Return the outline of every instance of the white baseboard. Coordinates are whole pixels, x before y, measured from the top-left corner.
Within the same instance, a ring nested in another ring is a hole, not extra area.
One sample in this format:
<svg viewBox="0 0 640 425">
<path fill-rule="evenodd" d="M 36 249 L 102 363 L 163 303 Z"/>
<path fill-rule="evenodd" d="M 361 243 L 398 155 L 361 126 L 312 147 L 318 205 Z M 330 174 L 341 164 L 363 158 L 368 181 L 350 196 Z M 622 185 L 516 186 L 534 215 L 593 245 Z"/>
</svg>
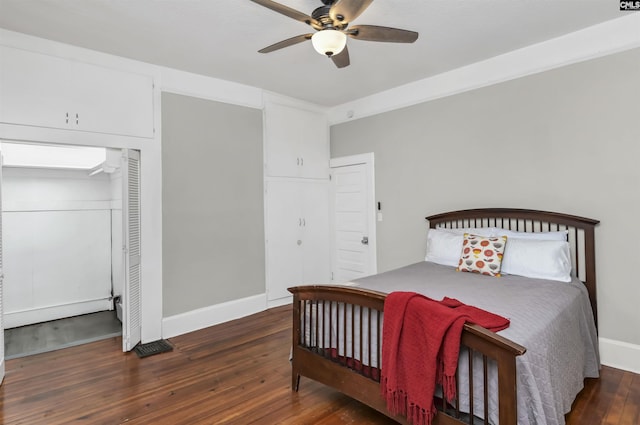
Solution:
<svg viewBox="0 0 640 425">
<path fill-rule="evenodd" d="M 602 364 L 608 366 L 640 374 L 640 345 L 637 345 L 615 340 L 604 338 L 599 338 L 599 345 L 601 361 Z"/>
<path fill-rule="evenodd" d="M 102 299 L 100 300 L 95 300 L 72 303 L 64 305 L 37 308 L 15 312 L 9 312 L 4 314 L 4 328 L 6 329 L 38 323 L 91 313 L 113 309 L 113 303 L 108 299 Z"/>
<path fill-rule="evenodd" d="M 291 304 L 293 299 L 293 295 L 281 298 L 267 301 L 267 308 L 272 308 L 282 306 L 287 304 Z"/>
<path fill-rule="evenodd" d="M 267 308 L 266 293 L 214 305 L 183 313 L 163 318 L 162 321 L 162 338 L 169 338 L 201 329 L 263 311 Z"/>
</svg>

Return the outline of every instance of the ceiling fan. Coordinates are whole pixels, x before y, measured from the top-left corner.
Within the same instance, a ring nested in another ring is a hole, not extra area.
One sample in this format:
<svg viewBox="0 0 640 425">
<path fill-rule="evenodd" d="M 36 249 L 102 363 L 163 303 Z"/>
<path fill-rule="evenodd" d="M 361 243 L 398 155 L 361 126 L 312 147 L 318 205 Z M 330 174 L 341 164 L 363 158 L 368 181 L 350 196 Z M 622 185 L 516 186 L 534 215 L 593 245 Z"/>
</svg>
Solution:
<svg viewBox="0 0 640 425">
<path fill-rule="evenodd" d="M 406 43 L 413 43 L 418 37 L 418 32 L 394 28 L 370 25 L 348 26 L 354 20 L 371 4 L 373 0 L 321 0 L 324 5 L 315 9 L 310 16 L 282 4 L 269 0 L 250 0 L 256 3 L 311 26 L 315 29 L 315 33 L 302 34 L 279 42 L 259 50 L 260 53 L 267 53 L 297 44 L 310 39 L 316 51 L 331 58 L 335 65 L 339 68 L 347 67 L 350 63 L 349 55 L 346 43 L 347 36 L 356 39 L 368 41 Z"/>
</svg>

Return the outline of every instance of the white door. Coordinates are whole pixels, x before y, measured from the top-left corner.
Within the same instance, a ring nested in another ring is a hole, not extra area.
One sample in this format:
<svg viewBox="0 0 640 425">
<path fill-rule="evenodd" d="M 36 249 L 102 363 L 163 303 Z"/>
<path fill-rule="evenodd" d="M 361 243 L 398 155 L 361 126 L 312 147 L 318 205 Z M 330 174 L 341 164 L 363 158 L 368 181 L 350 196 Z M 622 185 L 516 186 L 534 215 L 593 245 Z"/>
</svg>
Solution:
<svg viewBox="0 0 640 425">
<path fill-rule="evenodd" d="M 329 185 L 327 180 L 300 183 L 301 191 L 300 197 L 301 201 L 302 231 L 302 261 L 303 275 L 301 284 L 319 284 L 331 282 L 330 242 L 329 229 Z"/>
<path fill-rule="evenodd" d="M 122 174 L 123 178 L 123 200 L 122 209 L 123 213 L 124 269 L 123 308 L 123 351 L 131 351 L 141 340 L 141 294 L 140 263 L 141 257 L 140 244 L 140 151 L 128 150 L 123 150 Z"/>
<path fill-rule="evenodd" d="M 2 171 L 2 154 L 0 150 L 0 383 L 1 385 L 5 374 L 5 364 L 4 341 L 4 332 L 3 309 L 3 281 L 4 277 L 3 272 L 3 267 L 2 234 Z"/>
<path fill-rule="evenodd" d="M 267 298 L 269 302 L 290 298 L 289 287 L 306 284 L 326 283 L 330 281 L 330 248 L 328 202 L 329 194 L 328 181 L 303 181 L 299 180 L 267 181 L 266 206 L 266 232 Z"/>
<path fill-rule="evenodd" d="M 345 282 L 377 273 L 376 248 L 376 208 L 374 192 L 373 161 L 373 153 L 355 156 L 331 159 L 332 216 L 332 257 L 333 281 L 338 282 Z"/>
<path fill-rule="evenodd" d="M 302 243 L 302 232 L 303 220 L 301 212 L 299 183 L 292 181 L 269 181 L 267 185 L 266 202 L 267 229 L 266 234 L 267 248 L 266 255 L 268 279 L 267 286 L 267 299 L 271 301 L 290 296 L 287 287 L 299 285 L 302 280 L 302 269 L 301 265 L 302 255 L 301 247 Z"/>
</svg>

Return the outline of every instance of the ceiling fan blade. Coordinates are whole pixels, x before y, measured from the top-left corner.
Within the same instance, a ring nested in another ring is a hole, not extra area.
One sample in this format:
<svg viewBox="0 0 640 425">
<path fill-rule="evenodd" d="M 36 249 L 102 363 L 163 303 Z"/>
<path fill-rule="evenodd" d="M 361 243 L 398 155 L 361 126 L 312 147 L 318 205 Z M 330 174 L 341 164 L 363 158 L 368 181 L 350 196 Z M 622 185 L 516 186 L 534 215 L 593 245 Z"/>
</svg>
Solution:
<svg viewBox="0 0 640 425">
<path fill-rule="evenodd" d="M 321 23 L 312 17 L 304 13 L 298 11 L 289 7 L 273 1 L 269 0 L 251 0 L 253 2 L 289 17 L 307 24 L 317 29 L 323 28 L 322 27 Z"/>
<path fill-rule="evenodd" d="M 258 51 L 260 53 L 267 53 L 297 44 L 305 41 L 310 40 L 313 34 L 303 34 L 287 39 L 266 47 Z"/>
<path fill-rule="evenodd" d="M 343 50 L 338 54 L 337 55 L 331 56 L 331 58 L 335 65 L 339 68 L 343 68 L 350 65 L 350 60 L 348 50 L 346 45 Z"/>
<path fill-rule="evenodd" d="M 338 0 L 331 8 L 329 14 L 334 21 L 348 23 L 354 20 L 371 4 L 373 0 Z"/>
<path fill-rule="evenodd" d="M 345 31 L 349 36 L 355 39 L 370 41 L 403 43 L 412 43 L 417 40 L 419 34 L 417 32 L 387 27 L 368 25 L 353 26 L 349 30 Z"/>
</svg>

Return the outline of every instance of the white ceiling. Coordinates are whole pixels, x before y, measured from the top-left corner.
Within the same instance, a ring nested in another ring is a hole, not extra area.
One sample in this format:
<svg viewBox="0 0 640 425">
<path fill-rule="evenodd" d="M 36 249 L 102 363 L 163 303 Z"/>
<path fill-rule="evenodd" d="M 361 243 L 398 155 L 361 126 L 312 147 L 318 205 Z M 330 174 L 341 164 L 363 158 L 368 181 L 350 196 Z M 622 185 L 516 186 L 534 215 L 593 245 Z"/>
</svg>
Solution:
<svg viewBox="0 0 640 425">
<path fill-rule="evenodd" d="M 322 105 L 333 106 L 450 70 L 623 16 L 617 0 L 377 0 L 352 24 L 382 25 L 417 31 L 421 35 L 414 44 L 380 43 L 349 39 L 350 67 L 337 69 L 331 61 L 315 52 L 309 41 L 267 54 L 256 53 L 259 49 L 293 36 L 312 32 L 311 27 L 246 0 L 0 0 L 0 27 L 11 30 L 150 63 L 246 84 Z M 319 0 L 281 0 L 280 3 L 308 14 L 323 3 Z"/>
</svg>

